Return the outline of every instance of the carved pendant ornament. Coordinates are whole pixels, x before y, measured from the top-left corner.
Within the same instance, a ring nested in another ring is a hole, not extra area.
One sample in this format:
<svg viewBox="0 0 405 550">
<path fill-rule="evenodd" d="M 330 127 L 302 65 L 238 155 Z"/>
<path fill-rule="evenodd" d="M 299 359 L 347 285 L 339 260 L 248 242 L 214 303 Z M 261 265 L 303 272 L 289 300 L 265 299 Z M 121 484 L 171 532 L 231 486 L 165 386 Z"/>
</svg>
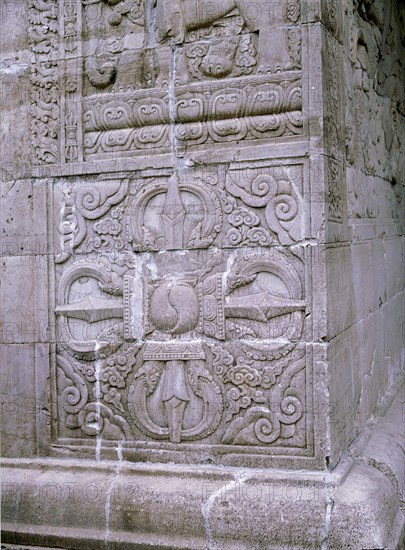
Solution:
<svg viewBox="0 0 405 550">
<path fill-rule="evenodd" d="M 218 168 L 202 181 L 200 173 L 145 174 L 143 178 L 123 175 L 119 178 L 99 180 L 96 185 L 74 180 L 59 190 L 61 205 L 59 231 L 62 248 L 56 264 L 56 309 L 57 331 L 56 386 L 59 405 L 58 433 L 66 440 L 123 441 L 138 448 L 158 440 L 174 449 L 196 442 L 228 448 L 269 446 L 307 451 L 306 411 L 308 394 L 304 325 L 306 308 L 302 249 L 250 248 L 232 246 L 230 234 L 236 228 L 253 247 L 255 239 L 250 231 L 262 234 L 273 244 L 279 237 L 293 244 L 294 224 L 286 215 L 287 207 L 297 214 L 300 210 L 299 187 L 293 182 L 299 173 L 297 165 L 288 170 L 277 167 L 259 174 L 251 167 L 243 179 L 237 179 L 235 171 Z M 277 216 L 279 204 L 285 204 L 282 215 Z"/>
<path fill-rule="evenodd" d="M 73 163 L 113 157 L 118 152 L 127 157 L 151 151 L 166 152 L 172 148 L 301 135 L 303 131 L 302 102 L 300 1 L 290 0 L 263 9 L 247 0 L 228 0 L 214 4 L 201 0 L 186 3 L 181 0 L 40 0 L 29 0 L 29 40 L 32 53 L 32 140 L 36 161 L 40 164 Z"/>
</svg>

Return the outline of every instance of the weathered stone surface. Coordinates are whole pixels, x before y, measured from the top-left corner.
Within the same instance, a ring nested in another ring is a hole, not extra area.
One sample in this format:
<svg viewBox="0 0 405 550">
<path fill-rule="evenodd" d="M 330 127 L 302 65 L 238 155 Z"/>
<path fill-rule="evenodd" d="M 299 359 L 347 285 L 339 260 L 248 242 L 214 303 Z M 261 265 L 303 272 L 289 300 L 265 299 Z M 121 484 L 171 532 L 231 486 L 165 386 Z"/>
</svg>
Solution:
<svg viewBox="0 0 405 550">
<path fill-rule="evenodd" d="M 358 0 L 209 1 L 199 0 L 5 0 L 0 7 L 2 28 L 0 53 L 3 157 L 1 168 L 1 368 L 4 376 L 2 454 L 10 459 L 6 470 L 12 483 L 37 476 L 45 487 L 59 474 L 67 482 L 88 476 L 104 486 L 100 501 L 75 503 L 70 494 L 56 494 L 56 510 L 44 503 L 30 507 L 30 491 L 7 495 L 9 542 L 87 548 L 125 544 L 135 547 L 284 548 L 382 547 L 399 544 L 403 516 L 399 506 L 401 449 L 395 444 L 395 427 L 382 424 L 350 465 L 346 457 L 352 441 L 368 437 L 370 420 L 404 374 L 403 220 L 404 206 L 404 8 L 397 2 Z M 227 492 L 248 488 L 261 493 L 258 499 L 219 499 L 217 489 L 201 503 L 199 496 L 202 480 L 224 483 Z M 311 484 L 302 501 L 278 495 L 269 503 L 265 495 L 276 479 L 293 491 Z M 135 495 L 118 495 L 111 490 L 117 480 L 135 477 L 140 491 Z M 270 517 L 280 518 L 281 528 L 269 534 L 267 527 Z M 312 482 L 324 493 L 320 500 L 311 498 Z M 340 489 L 335 499 L 325 494 L 330 483 Z M 31 470 L 18 460 L 40 457 Z M 375 518 L 374 493 L 381 505 L 382 517 Z M 154 466 L 132 467 L 131 463 L 153 462 Z"/>
<path fill-rule="evenodd" d="M 117 548 L 123 545 L 127 548 L 222 548 L 272 548 L 276 549 L 315 548 L 346 548 L 355 550 L 362 547 L 400 549 L 404 541 L 403 525 L 404 521 L 403 496 L 404 467 L 399 446 L 403 447 L 404 437 L 398 442 L 396 455 L 390 454 L 398 435 L 397 424 L 402 421 L 403 388 L 387 412 L 370 426 L 350 449 L 350 454 L 333 473 L 307 472 L 305 476 L 300 472 L 204 466 L 133 464 L 123 461 L 120 447 L 115 449 L 116 461 L 44 460 L 3 460 L 2 469 L 7 481 L 3 483 L 3 538 L 6 543 L 22 543 L 74 548 Z"/>
</svg>

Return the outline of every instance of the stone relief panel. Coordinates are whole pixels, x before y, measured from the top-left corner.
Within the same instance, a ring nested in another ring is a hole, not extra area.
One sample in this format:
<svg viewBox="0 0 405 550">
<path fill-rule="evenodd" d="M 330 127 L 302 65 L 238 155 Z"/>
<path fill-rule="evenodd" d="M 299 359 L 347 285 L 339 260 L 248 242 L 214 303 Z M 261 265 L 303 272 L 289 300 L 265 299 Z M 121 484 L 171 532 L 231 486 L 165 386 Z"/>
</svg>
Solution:
<svg viewBox="0 0 405 550">
<path fill-rule="evenodd" d="M 61 252 L 55 260 L 61 264 L 74 254 L 87 254 L 93 252 L 117 252 L 124 251 L 141 252 L 182 249 L 205 249 L 212 245 L 224 248 L 234 248 L 240 246 L 259 246 L 292 245 L 307 237 L 308 213 L 304 207 L 305 177 L 303 163 L 268 163 L 243 165 L 215 165 L 178 171 L 157 170 L 145 172 L 138 176 L 127 173 L 111 177 L 106 175 L 89 177 L 85 182 L 72 178 L 65 182 L 61 195 L 62 207 L 59 213 L 59 225 L 56 239 L 61 241 Z"/>
<path fill-rule="evenodd" d="M 345 130 L 343 103 L 343 84 L 344 80 L 342 46 L 332 37 L 325 32 L 324 41 L 323 58 L 325 71 L 324 76 L 324 118 L 325 130 L 324 135 L 325 143 L 325 147 L 329 155 L 335 159 L 342 160 L 344 148 Z"/>
<path fill-rule="evenodd" d="M 303 133 L 302 103 L 300 1 L 294 0 L 269 4 L 263 11 L 250 1 L 232 0 L 216 3 L 194 0 L 185 6 L 184 0 L 169 2 L 146 0 L 31 0 L 30 5 L 30 39 L 33 52 L 33 129 L 37 160 L 44 163 L 71 163 L 112 157 L 118 153 L 123 156 L 182 149 L 194 145 L 297 136 Z"/>
<path fill-rule="evenodd" d="M 328 220 L 340 224 L 344 222 L 346 210 L 345 175 L 344 167 L 343 163 L 335 159 L 330 158 L 326 160 L 327 182 L 327 194 L 328 216 Z"/>
<path fill-rule="evenodd" d="M 403 27 L 403 15 L 397 6 L 386 5 L 380 0 L 373 2 L 365 0 L 352 7 L 350 34 L 346 49 L 349 59 L 345 67 L 346 96 L 350 99 L 346 103 L 346 158 L 349 164 L 369 175 L 389 180 L 395 185 L 403 179 L 402 159 L 403 137 L 399 122 L 405 113 L 405 94 L 401 82 L 404 72 L 404 68 L 400 61 L 403 46 L 395 21 L 401 21 L 399 28 Z"/>
<path fill-rule="evenodd" d="M 95 181 L 72 178 L 55 193 L 57 230 L 63 247 L 54 264 L 56 295 L 54 307 L 57 328 L 53 391 L 56 408 L 55 444 L 95 447 L 98 452 L 109 442 L 120 442 L 130 451 L 158 448 L 171 453 L 170 460 L 184 460 L 184 455 L 203 445 L 208 453 L 229 455 L 249 453 L 261 455 L 277 454 L 292 457 L 314 457 L 311 423 L 312 383 L 311 361 L 306 349 L 306 316 L 311 308 L 306 295 L 306 260 L 304 247 L 299 246 L 302 208 L 302 165 L 247 168 L 243 177 L 237 167 L 214 166 L 202 177 L 200 167 L 185 174 L 166 170 L 99 178 Z"/>
</svg>

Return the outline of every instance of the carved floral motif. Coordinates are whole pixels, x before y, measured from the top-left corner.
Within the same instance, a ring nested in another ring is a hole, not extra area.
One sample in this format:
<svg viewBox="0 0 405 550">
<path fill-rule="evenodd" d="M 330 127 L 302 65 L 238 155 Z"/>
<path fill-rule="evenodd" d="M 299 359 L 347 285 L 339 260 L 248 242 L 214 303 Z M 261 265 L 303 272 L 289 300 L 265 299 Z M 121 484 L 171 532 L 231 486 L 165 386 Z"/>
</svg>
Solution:
<svg viewBox="0 0 405 550">
<path fill-rule="evenodd" d="M 59 145 L 60 130 L 59 111 L 60 81 L 59 58 L 58 2 L 54 0 L 29 0 L 28 17 L 30 25 L 28 33 L 30 48 L 33 54 L 31 73 L 32 92 L 31 105 L 31 133 L 32 143 L 36 158 L 36 162 L 50 164 L 58 162 L 60 158 Z"/>
</svg>

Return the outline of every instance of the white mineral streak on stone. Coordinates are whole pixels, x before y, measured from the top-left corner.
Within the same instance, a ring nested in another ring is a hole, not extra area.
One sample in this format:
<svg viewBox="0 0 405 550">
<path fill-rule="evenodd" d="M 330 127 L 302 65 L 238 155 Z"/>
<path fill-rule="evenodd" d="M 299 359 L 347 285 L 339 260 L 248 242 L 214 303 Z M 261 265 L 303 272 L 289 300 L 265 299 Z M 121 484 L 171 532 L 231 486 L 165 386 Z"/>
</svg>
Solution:
<svg viewBox="0 0 405 550">
<path fill-rule="evenodd" d="M 152 255 L 148 253 L 146 254 L 145 255 L 145 264 L 149 270 L 152 281 L 158 279 L 158 273 L 157 268 L 155 263 L 152 259 Z M 159 252 L 160 255 L 164 252 Z"/>
<path fill-rule="evenodd" d="M 178 149 L 179 144 L 175 134 L 176 124 L 176 99 L 175 88 L 177 72 L 176 59 L 176 45 L 172 42 L 171 47 L 169 74 L 169 86 L 168 90 L 169 106 L 169 138 L 172 154 L 172 159 L 174 170 L 181 170 L 187 165 L 185 160 L 181 158 L 181 155 Z"/>
<path fill-rule="evenodd" d="M 121 461 L 123 460 L 122 445 L 122 441 L 118 441 L 117 447 L 116 449 L 117 453 L 117 457 L 119 461 Z"/>
<path fill-rule="evenodd" d="M 248 472 L 244 471 L 240 471 L 235 473 L 234 479 L 230 483 L 225 486 L 221 485 L 218 491 L 214 492 L 202 506 L 202 513 L 204 520 L 205 531 L 206 537 L 206 550 L 212 550 L 212 535 L 209 523 L 209 517 L 211 509 L 218 497 L 225 498 L 227 493 L 234 491 L 237 488 L 238 484 L 243 484 L 249 477 Z"/>
<path fill-rule="evenodd" d="M 110 533 L 110 516 L 111 496 L 114 486 L 118 480 L 121 473 L 121 466 L 123 458 L 122 451 L 122 442 L 118 441 L 116 449 L 118 461 L 117 460 L 115 471 L 115 475 L 110 484 L 107 490 L 106 496 L 105 507 L 105 547 L 108 548 L 109 537 Z"/>
<path fill-rule="evenodd" d="M 326 504 L 325 517 L 325 521 L 322 532 L 321 550 L 329 550 L 330 546 L 328 541 L 331 524 L 332 513 L 334 505 L 334 500 L 330 495 L 327 499 Z"/>
<path fill-rule="evenodd" d="M 101 364 L 101 360 L 98 353 L 101 347 L 101 343 L 96 341 L 95 346 L 95 353 L 96 357 L 95 368 L 95 385 L 94 389 L 96 401 L 96 419 L 95 423 L 96 435 L 96 461 L 100 461 L 102 440 L 102 436 L 101 429 L 102 425 L 101 418 L 101 408 L 100 404 L 101 390 L 100 384 Z"/>
<path fill-rule="evenodd" d="M 227 262 L 226 268 L 223 274 L 222 279 L 222 285 L 224 289 L 227 289 L 227 280 L 228 276 L 232 269 L 232 267 L 235 262 L 237 258 L 237 251 L 236 251 L 229 255 Z"/>
</svg>

